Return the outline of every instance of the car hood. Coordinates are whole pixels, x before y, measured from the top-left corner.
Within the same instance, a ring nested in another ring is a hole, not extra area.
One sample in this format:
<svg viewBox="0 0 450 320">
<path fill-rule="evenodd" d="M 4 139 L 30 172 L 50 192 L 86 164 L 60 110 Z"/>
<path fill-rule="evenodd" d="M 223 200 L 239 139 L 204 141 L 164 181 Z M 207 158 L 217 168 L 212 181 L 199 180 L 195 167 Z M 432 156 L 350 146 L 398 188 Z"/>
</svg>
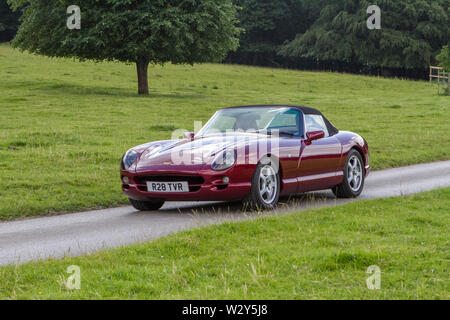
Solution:
<svg viewBox="0 0 450 320">
<path fill-rule="evenodd" d="M 235 149 L 266 139 L 271 139 L 266 135 L 244 133 L 246 134 L 235 133 L 237 134 L 222 136 L 212 136 L 197 138 L 193 141 L 187 140 L 164 141 L 152 143 L 141 155 L 136 166 L 137 171 L 145 170 L 155 166 L 199 166 L 210 165 L 215 156 L 224 150 L 232 148 Z"/>
</svg>

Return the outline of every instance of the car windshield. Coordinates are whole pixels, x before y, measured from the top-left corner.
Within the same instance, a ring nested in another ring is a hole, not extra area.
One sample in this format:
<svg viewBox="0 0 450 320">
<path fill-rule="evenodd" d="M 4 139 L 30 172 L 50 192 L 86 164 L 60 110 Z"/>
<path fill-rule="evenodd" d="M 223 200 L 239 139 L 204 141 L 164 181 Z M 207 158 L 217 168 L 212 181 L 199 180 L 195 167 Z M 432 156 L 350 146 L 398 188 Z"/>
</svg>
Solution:
<svg viewBox="0 0 450 320">
<path fill-rule="evenodd" d="M 270 134 L 277 131 L 280 135 L 295 136 L 299 136 L 303 135 L 303 122 L 299 119 L 303 119 L 302 114 L 299 110 L 283 107 L 246 107 L 244 108 L 231 108 L 218 111 L 200 131 L 197 135 L 202 137 L 210 135 L 238 132 L 265 133 Z"/>
</svg>

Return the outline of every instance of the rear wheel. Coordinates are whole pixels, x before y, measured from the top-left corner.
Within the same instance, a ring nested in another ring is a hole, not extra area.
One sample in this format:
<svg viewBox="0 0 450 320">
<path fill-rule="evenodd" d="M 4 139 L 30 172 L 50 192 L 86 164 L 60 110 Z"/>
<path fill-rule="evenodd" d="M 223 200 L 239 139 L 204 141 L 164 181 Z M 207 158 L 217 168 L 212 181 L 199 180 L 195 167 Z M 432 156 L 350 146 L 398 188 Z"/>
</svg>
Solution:
<svg viewBox="0 0 450 320">
<path fill-rule="evenodd" d="M 350 152 L 347 158 L 346 165 L 344 169 L 344 178 L 342 184 L 332 189 L 335 195 L 340 198 L 351 198 L 358 197 L 362 193 L 364 186 L 365 178 L 363 160 L 360 153 L 354 149 L 350 151 Z"/>
<path fill-rule="evenodd" d="M 280 193 L 280 177 L 277 163 L 270 158 L 264 158 L 258 165 L 253 176 L 251 190 L 246 200 L 246 204 L 250 206 L 253 209 L 262 210 L 273 209 L 278 202 Z"/>
<path fill-rule="evenodd" d="M 136 210 L 141 211 L 154 211 L 158 210 L 164 205 L 164 201 L 141 201 L 137 200 L 129 199 L 131 204 Z"/>
</svg>

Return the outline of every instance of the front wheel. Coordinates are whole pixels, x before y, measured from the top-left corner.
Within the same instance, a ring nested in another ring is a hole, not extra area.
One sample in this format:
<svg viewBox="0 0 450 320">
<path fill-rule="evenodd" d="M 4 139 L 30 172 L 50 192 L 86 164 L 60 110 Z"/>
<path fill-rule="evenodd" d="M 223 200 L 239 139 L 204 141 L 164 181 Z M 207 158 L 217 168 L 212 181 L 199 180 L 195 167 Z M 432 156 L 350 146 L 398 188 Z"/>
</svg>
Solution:
<svg viewBox="0 0 450 320">
<path fill-rule="evenodd" d="M 164 205 L 164 201 L 141 201 L 137 200 L 129 199 L 131 204 L 136 210 L 141 211 L 154 211 L 158 210 Z"/>
<path fill-rule="evenodd" d="M 253 209 L 262 210 L 273 209 L 278 202 L 280 193 L 280 179 L 278 163 L 269 158 L 265 158 L 258 164 L 253 177 L 251 190 L 246 200 L 246 204 L 250 206 Z"/>
<path fill-rule="evenodd" d="M 365 177 L 364 167 L 363 163 L 364 163 L 360 153 L 354 149 L 349 152 L 344 170 L 344 178 L 342 184 L 332 189 L 333 193 L 340 198 L 354 198 L 359 196 L 362 192 L 364 187 Z"/>
</svg>

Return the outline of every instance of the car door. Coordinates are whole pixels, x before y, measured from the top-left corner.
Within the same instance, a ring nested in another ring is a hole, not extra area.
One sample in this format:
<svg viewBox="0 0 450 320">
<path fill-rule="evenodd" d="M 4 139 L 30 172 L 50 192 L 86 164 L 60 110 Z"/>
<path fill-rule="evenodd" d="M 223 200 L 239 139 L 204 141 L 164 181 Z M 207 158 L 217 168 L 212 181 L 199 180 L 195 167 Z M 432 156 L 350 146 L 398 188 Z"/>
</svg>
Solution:
<svg viewBox="0 0 450 320">
<path fill-rule="evenodd" d="M 338 171 L 339 164 L 342 154 L 342 147 L 340 141 L 334 136 L 330 136 L 322 115 L 305 114 L 305 132 L 318 131 L 324 131 L 326 137 L 314 141 L 310 141 L 306 138 L 301 141 L 301 153 L 298 165 L 298 192 L 303 192 L 324 189 L 332 187 L 339 183 L 339 179 L 342 180 L 342 173 Z"/>
<path fill-rule="evenodd" d="M 303 123 L 304 125 L 303 113 L 298 110 L 290 109 L 280 114 L 270 122 L 266 128 L 268 131 L 277 130 L 279 131 L 279 137 L 276 139 L 278 146 L 274 148 L 276 151 L 272 153 L 279 158 L 282 172 L 282 187 L 281 194 L 285 195 L 292 194 L 297 192 L 298 184 L 297 177 L 298 179 L 298 164 L 300 156 L 301 146 L 304 130 Z M 289 134 L 282 134 L 287 132 Z"/>
</svg>

